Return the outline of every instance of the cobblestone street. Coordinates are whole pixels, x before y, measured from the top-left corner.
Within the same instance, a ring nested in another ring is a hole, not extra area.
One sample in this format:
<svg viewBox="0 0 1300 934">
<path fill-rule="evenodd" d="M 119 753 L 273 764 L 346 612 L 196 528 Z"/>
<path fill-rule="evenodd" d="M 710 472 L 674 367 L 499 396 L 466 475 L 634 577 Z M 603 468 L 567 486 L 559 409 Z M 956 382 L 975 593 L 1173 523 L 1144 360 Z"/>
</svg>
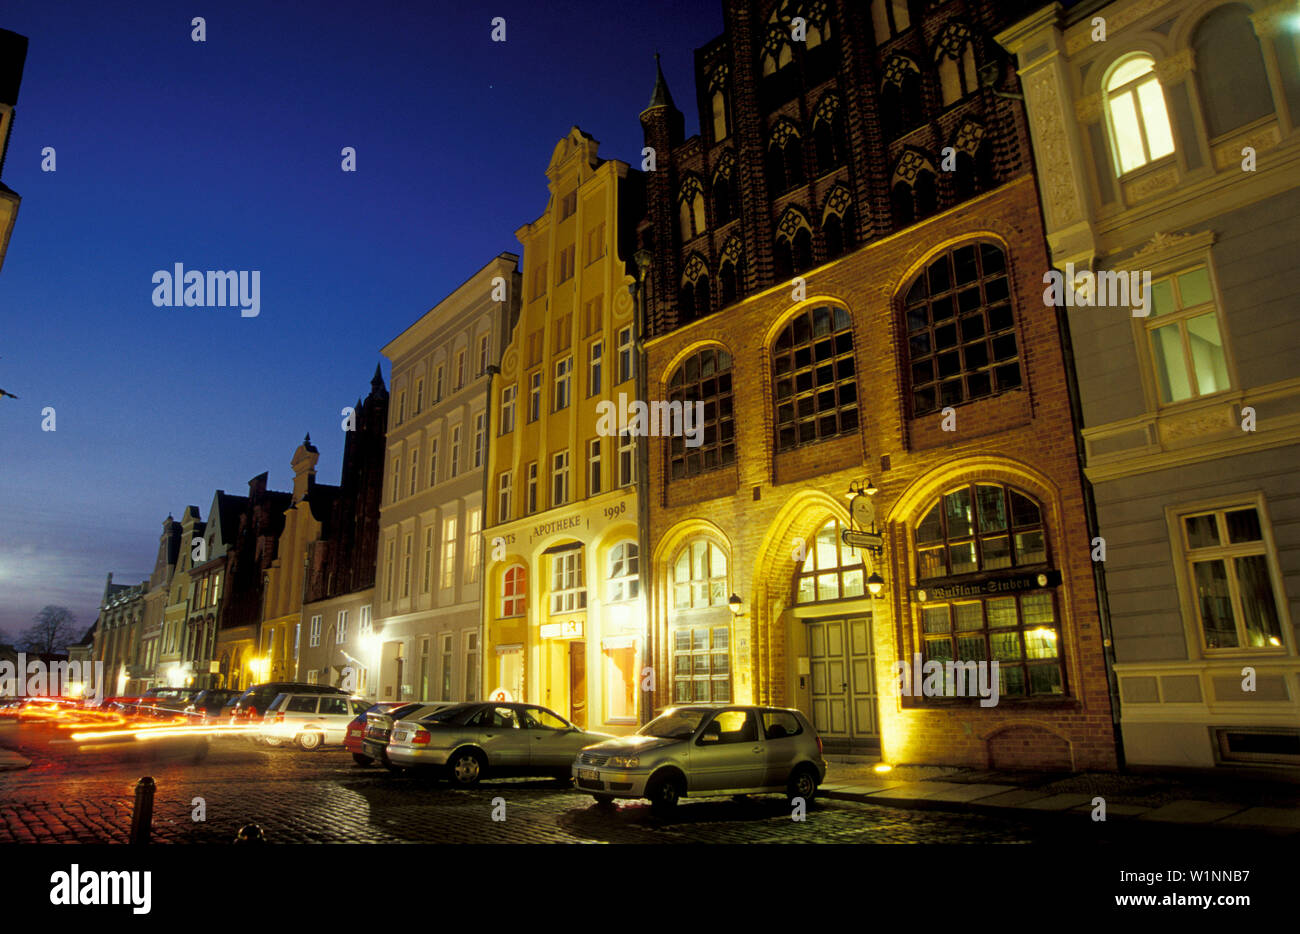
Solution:
<svg viewBox="0 0 1300 934">
<path fill-rule="evenodd" d="M 269 842 L 586 843 L 1018 843 L 1058 841 L 1069 835 L 1085 843 L 1126 841 L 1177 842 L 1182 828 L 1096 824 L 1079 815 L 1046 815 L 1038 820 L 931 810 L 914 810 L 819 799 L 807 813 L 807 821 L 794 821 L 782 796 L 684 801 L 670 822 L 655 820 L 644 803 L 627 803 L 612 811 L 597 808 L 590 798 L 551 780 L 502 779 L 462 791 L 422 776 L 356 766 L 347 752 L 335 748 L 309 753 L 293 748 L 265 748 L 238 736 L 214 739 L 204 760 L 196 763 L 193 744 L 153 749 L 150 743 L 80 754 L 70 748 L 7 738 L 33 760 L 30 769 L 0 773 L 0 842 L 125 842 L 128 838 L 135 781 L 148 774 L 157 782 L 153 827 L 155 842 L 231 842 L 241 825 L 260 824 Z M 505 821 L 491 819 L 496 798 L 505 801 Z M 192 819 L 201 797 L 205 820 Z"/>
</svg>

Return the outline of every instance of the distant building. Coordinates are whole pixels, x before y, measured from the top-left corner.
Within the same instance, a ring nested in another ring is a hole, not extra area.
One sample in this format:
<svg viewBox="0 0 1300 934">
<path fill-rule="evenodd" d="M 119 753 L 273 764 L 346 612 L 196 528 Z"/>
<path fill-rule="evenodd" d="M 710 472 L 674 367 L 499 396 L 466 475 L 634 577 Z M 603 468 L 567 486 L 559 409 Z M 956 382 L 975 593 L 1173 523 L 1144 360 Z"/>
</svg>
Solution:
<svg viewBox="0 0 1300 934">
<path fill-rule="evenodd" d="M 145 676 L 140 663 L 140 638 L 144 613 L 144 597 L 149 581 L 136 585 L 113 584 L 111 572 L 107 578 L 95 628 L 95 645 L 93 659 L 103 663 L 104 688 L 106 695 L 132 695 L 143 692 L 145 682 L 152 679 Z"/>
<path fill-rule="evenodd" d="M 144 613 L 140 635 L 139 668 L 136 676 L 146 689 L 160 685 L 158 673 L 165 611 L 169 601 L 171 584 L 180 556 L 182 526 L 169 514 L 163 522 L 154 567 L 150 577 L 144 600 Z"/>
</svg>

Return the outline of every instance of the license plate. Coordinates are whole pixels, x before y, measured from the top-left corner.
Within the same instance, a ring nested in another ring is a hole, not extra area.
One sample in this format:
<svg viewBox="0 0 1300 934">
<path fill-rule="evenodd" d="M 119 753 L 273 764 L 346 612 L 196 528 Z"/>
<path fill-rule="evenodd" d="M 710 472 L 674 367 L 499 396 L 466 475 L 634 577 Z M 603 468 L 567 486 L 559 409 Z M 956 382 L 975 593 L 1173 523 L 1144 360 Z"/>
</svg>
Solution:
<svg viewBox="0 0 1300 934">
<path fill-rule="evenodd" d="M 578 769 L 578 777 L 583 780 L 596 781 L 600 780 L 598 771 L 585 769 Z"/>
<path fill-rule="evenodd" d="M 406 740 L 407 732 L 399 732 L 395 734 L 395 739 L 400 742 Z"/>
</svg>

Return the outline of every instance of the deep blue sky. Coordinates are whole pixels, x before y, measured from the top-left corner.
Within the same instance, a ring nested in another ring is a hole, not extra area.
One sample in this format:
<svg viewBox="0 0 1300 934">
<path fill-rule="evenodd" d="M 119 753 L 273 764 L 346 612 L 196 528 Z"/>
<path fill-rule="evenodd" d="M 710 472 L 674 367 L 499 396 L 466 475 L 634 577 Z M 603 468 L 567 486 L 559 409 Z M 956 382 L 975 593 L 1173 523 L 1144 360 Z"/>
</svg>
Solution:
<svg viewBox="0 0 1300 934">
<path fill-rule="evenodd" d="M 206 515 L 215 488 L 245 493 L 248 479 L 269 469 L 272 488 L 291 488 L 290 456 L 307 431 L 320 449 L 319 478 L 337 483 L 342 439 L 339 410 L 366 393 L 382 346 L 500 251 L 520 251 L 513 232 L 546 207 L 545 168 L 554 146 L 574 123 L 601 141 L 600 155 L 639 164 L 641 112 L 653 87 L 655 50 L 693 134 L 692 51 L 722 31 L 719 0 L 589 3 L 571 0 L 467 2 L 86 3 L 6 0 L 0 25 L 29 37 L 30 45 L 3 180 L 24 198 L 0 279 L 0 386 L 21 398 L 0 400 L 0 630 L 16 634 L 46 602 L 68 606 L 83 629 L 93 621 L 106 574 L 136 584 L 151 572 L 161 520 L 193 503 Z M 236 308 L 155 308 L 151 275 L 178 262 L 188 268 L 261 270 L 261 314 L 245 320 Z M 507 18 L 507 42 L 490 42 L 490 20 Z M 356 147 L 358 172 L 340 171 L 343 146 Z M 190 19 L 206 17 L 207 42 L 191 42 Z M 42 407 L 56 407 L 57 432 L 41 431 Z M 41 149 L 56 148 L 57 172 L 41 172 Z"/>
</svg>

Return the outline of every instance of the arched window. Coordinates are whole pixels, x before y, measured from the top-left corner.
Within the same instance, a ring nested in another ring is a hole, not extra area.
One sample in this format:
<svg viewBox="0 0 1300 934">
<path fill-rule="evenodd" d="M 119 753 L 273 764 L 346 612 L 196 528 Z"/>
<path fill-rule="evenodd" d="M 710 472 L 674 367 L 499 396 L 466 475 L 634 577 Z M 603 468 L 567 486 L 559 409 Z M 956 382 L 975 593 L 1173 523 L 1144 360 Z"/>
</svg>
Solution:
<svg viewBox="0 0 1300 934">
<path fill-rule="evenodd" d="M 698 178 L 694 176 L 688 176 L 682 184 L 678 197 L 680 226 L 683 243 L 704 232 L 706 228 L 703 188 Z"/>
<path fill-rule="evenodd" d="M 733 235 L 724 246 L 718 274 L 721 291 L 721 307 L 725 307 L 738 300 L 740 283 L 743 272 L 743 254 L 740 238 Z"/>
<path fill-rule="evenodd" d="M 637 599 L 639 592 L 639 578 L 638 574 L 639 548 L 635 542 L 627 541 L 618 544 L 610 551 L 608 560 L 607 597 L 608 602 L 619 602 Z"/>
<path fill-rule="evenodd" d="M 995 483 L 969 483 L 937 497 L 915 528 L 918 576 L 916 589 L 925 659 L 937 661 L 998 661 L 1001 694 L 1010 696 L 1062 694 L 1065 688 L 1060 658 L 1060 632 L 1050 578 L 1045 572 L 1036 581 L 1020 579 L 1027 587 L 1008 588 L 1005 596 L 944 597 L 956 587 L 927 591 L 927 581 L 934 587 L 950 576 L 1025 567 L 1048 569 L 1048 552 L 1040 505 L 1014 488 Z"/>
<path fill-rule="evenodd" d="M 905 302 L 912 415 L 916 416 L 1020 387 L 1022 380 L 1004 253 L 992 243 L 964 245 L 937 256 L 908 288 Z"/>
<path fill-rule="evenodd" d="M 721 548 L 705 539 L 698 538 L 682 548 L 675 560 L 673 567 L 673 603 L 675 611 L 725 606 L 729 598 L 727 556 Z"/>
<path fill-rule="evenodd" d="M 770 196 L 775 196 L 783 193 L 804 183 L 803 158 L 802 142 L 796 127 L 789 120 L 780 120 L 773 129 L 766 157 L 766 170 Z"/>
<path fill-rule="evenodd" d="M 682 407 L 684 426 L 686 406 L 703 403 L 702 418 L 692 421 L 692 435 L 674 434 L 668 447 L 669 477 L 674 480 L 693 476 L 735 462 L 735 443 L 731 359 L 726 350 L 710 347 L 699 351 L 686 359 L 673 374 L 669 383 L 669 405 Z"/>
<path fill-rule="evenodd" d="M 813 135 L 816 158 L 816 166 L 818 174 L 824 174 L 846 163 L 848 155 L 848 147 L 842 110 L 839 98 L 833 94 L 825 94 L 813 115 Z"/>
<path fill-rule="evenodd" d="M 700 317 L 704 317 L 711 313 L 710 286 L 707 266 L 699 253 L 693 253 L 687 261 L 683 275 L 679 300 L 678 324 L 683 324 Z"/>
<path fill-rule="evenodd" d="M 804 65 L 809 86 L 815 85 L 829 78 L 834 71 L 837 63 L 835 52 L 835 34 L 832 20 L 829 15 L 827 5 L 823 0 L 815 0 L 806 4 L 803 14 L 806 24 L 806 35 L 803 43 L 804 57 Z"/>
<path fill-rule="evenodd" d="M 712 186 L 714 205 L 715 223 L 720 226 L 736 218 L 739 212 L 739 206 L 736 185 L 737 176 L 734 153 L 729 151 L 723 154 L 714 173 Z"/>
<path fill-rule="evenodd" d="M 1145 55 L 1138 55 L 1124 60 L 1114 68 L 1105 83 L 1106 108 L 1117 173 L 1121 175 L 1174 152 L 1173 139 L 1162 89 L 1154 71 L 1154 59 Z"/>
<path fill-rule="evenodd" d="M 978 86 L 973 43 L 969 29 L 961 23 L 950 23 L 941 34 L 937 42 L 936 61 L 939 73 L 942 102 L 945 107 L 957 101 L 976 90 Z"/>
<path fill-rule="evenodd" d="M 827 258 L 833 259 L 848 251 L 853 245 L 853 238 L 849 215 L 852 204 L 852 197 L 845 187 L 837 185 L 828 196 L 823 214 L 822 229 Z"/>
<path fill-rule="evenodd" d="M 709 77 L 709 93 L 711 109 L 713 140 L 716 143 L 723 140 L 729 135 L 730 123 L 730 107 L 728 90 L 729 68 L 725 63 L 716 67 Z"/>
<path fill-rule="evenodd" d="M 884 65 L 881 98 L 884 128 L 890 138 L 901 136 L 924 118 L 921 90 L 921 78 L 919 66 L 910 58 L 900 55 L 892 55 Z"/>
<path fill-rule="evenodd" d="M 916 150 L 909 149 L 904 152 L 894 173 L 891 193 L 896 225 L 900 227 L 905 227 L 934 213 L 937 209 L 937 200 L 935 184 L 935 172 L 930 160 Z"/>
<path fill-rule="evenodd" d="M 844 528 L 837 519 L 831 519 L 817 531 L 796 574 L 796 603 L 801 604 L 864 596 L 865 591 L 864 568 L 861 555 L 842 542 L 841 533 Z"/>
<path fill-rule="evenodd" d="M 551 562 L 552 580 L 550 613 L 555 614 L 571 612 L 586 609 L 587 597 L 583 564 L 583 549 L 576 544 L 551 554 Z"/>
<path fill-rule="evenodd" d="M 503 579 L 501 614 L 502 618 L 523 616 L 526 612 L 527 602 L 527 572 L 525 567 L 519 563 L 506 569 Z"/>
<path fill-rule="evenodd" d="M 986 141 L 986 131 L 982 125 L 968 120 L 961 127 L 951 144 L 956 152 L 955 172 L 951 175 L 955 194 L 958 200 L 964 200 L 989 188 L 991 180 L 991 168 Z"/>
<path fill-rule="evenodd" d="M 820 307 L 806 309 L 794 317 L 777 337 L 772 353 L 776 417 L 776 447 L 781 451 L 856 431 L 859 423 L 853 337 L 849 313 L 841 307 Z"/>
<path fill-rule="evenodd" d="M 909 28 L 911 24 L 907 0 L 871 0 L 872 21 L 877 44 L 882 43 Z"/>
<path fill-rule="evenodd" d="M 1197 82 L 1204 109 L 1208 132 L 1211 138 L 1220 136 L 1274 112 L 1274 106 L 1258 38 L 1249 18 L 1250 11 L 1241 4 L 1228 4 L 1216 8 L 1198 25 L 1191 43 L 1195 53 Z"/>
<path fill-rule="evenodd" d="M 786 210 L 778 224 L 774 255 L 774 262 L 778 280 L 787 279 L 796 273 L 808 268 L 812 265 L 812 242 L 811 229 L 806 218 L 799 210 L 792 207 Z"/>
</svg>

